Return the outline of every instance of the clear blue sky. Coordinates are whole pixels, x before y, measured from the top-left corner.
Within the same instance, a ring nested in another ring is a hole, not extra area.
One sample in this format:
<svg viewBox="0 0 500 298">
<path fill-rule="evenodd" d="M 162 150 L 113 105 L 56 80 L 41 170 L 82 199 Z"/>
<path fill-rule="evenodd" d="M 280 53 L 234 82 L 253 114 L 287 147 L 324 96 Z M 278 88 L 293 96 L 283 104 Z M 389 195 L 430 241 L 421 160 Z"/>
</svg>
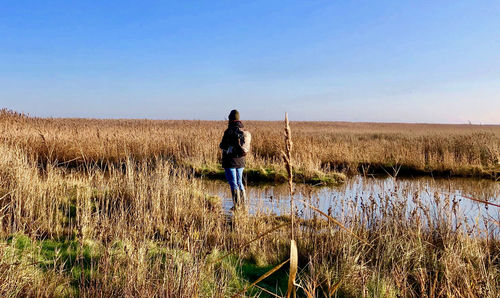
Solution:
<svg viewBox="0 0 500 298">
<path fill-rule="evenodd" d="M 0 106 L 39 116 L 176 119 L 224 119 L 231 108 L 238 108 L 243 119 L 278 120 L 287 110 L 293 120 L 389 121 L 393 122 L 500 123 L 500 1 L 239 1 L 35 1 L 5 0 L 0 2 Z"/>
</svg>

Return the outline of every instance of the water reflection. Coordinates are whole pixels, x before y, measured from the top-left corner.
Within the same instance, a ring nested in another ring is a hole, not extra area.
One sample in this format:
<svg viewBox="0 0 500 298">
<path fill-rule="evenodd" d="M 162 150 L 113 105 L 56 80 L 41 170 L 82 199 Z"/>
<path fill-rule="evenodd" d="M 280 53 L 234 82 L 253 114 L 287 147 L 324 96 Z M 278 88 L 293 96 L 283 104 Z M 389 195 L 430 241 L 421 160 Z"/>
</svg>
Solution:
<svg viewBox="0 0 500 298">
<path fill-rule="evenodd" d="M 368 206 L 380 208 L 385 201 L 405 205 L 408 214 L 418 207 L 423 210 L 427 209 L 430 213 L 435 212 L 434 216 L 442 216 L 435 213 L 438 209 L 448 210 L 455 213 L 455 217 L 461 218 L 470 223 L 479 225 L 480 221 L 486 218 L 498 222 L 500 218 L 499 208 L 472 201 L 464 197 L 471 197 L 490 202 L 499 203 L 500 199 L 500 183 L 488 180 L 464 179 L 459 178 L 449 179 L 435 179 L 426 177 L 409 179 L 405 178 L 396 179 L 388 178 L 370 178 L 359 176 L 348 178 L 346 183 L 340 186 L 332 187 L 316 187 L 305 185 L 296 185 L 296 192 L 294 197 L 297 202 L 297 213 L 304 218 L 312 217 L 312 211 L 302 205 L 299 200 L 307 200 L 326 213 L 345 218 L 349 216 L 349 212 L 362 214 Z M 249 212 L 254 214 L 259 213 L 272 213 L 278 215 L 289 213 L 289 198 L 288 189 L 286 184 L 275 185 L 247 186 Z M 227 212 L 232 205 L 229 186 L 221 181 L 204 181 L 207 191 L 223 198 L 223 207 Z"/>
</svg>

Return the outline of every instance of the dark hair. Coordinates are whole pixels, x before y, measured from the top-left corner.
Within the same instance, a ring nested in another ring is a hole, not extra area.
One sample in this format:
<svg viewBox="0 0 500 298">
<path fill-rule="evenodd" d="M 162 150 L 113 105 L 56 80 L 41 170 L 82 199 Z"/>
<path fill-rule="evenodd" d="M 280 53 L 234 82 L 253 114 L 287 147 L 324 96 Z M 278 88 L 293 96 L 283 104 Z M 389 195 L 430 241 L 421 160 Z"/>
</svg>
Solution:
<svg viewBox="0 0 500 298">
<path fill-rule="evenodd" d="M 236 110 L 232 110 L 229 115 L 228 119 L 231 121 L 233 121 L 240 120 L 240 116 L 238 111 Z"/>
</svg>

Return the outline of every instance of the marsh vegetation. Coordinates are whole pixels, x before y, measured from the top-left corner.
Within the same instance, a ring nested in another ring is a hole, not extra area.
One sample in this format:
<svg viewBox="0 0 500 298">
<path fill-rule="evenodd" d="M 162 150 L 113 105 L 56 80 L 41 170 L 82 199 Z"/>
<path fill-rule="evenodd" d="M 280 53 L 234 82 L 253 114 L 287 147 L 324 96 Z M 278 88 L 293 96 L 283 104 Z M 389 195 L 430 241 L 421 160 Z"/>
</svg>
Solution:
<svg viewBox="0 0 500 298">
<path fill-rule="evenodd" d="M 231 296 L 241 292 L 261 275 L 290 257 L 290 215 L 262 208 L 256 212 L 237 212 L 229 218 L 222 207 L 223 201 L 200 177 L 216 170 L 219 159 L 218 142 L 225 126 L 225 122 L 73 119 L 35 119 L 3 110 L 0 122 L 0 296 L 145 296 L 192 297 Z M 497 297 L 500 293 L 500 244 L 498 240 L 498 212 L 478 215 L 472 223 L 454 195 L 434 193 L 425 199 L 418 193 L 381 188 L 378 198 L 338 195 L 328 215 L 337 220 L 339 225 L 312 211 L 308 217 L 301 216 L 303 205 L 295 205 L 294 214 L 298 217 L 293 229 L 298 251 L 297 295 L 302 296 L 370 296 L 379 297 L 464 296 Z M 321 177 L 335 177 L 337 184 L 360 171 L 367 176 L 386 171 L 390 174 L 431 174 L 485 177 L 493 183 L 498 176 L 500 139 L 500 128 L 495 126 L 475 126 L 331 123 L 292 123 L 294 146 L 292 156 L 299 181 L 318 178 L 313 184 L 323 184 Z M 281 153 L 284 148 L 282 122 L 245 122 L 253 134 L 253 151 L 247 163 L 251 170 L 287 174 Z M 284 267 L 244 293 L 250 296 L 286 295 L 289 269 Z M 313 191 L 305 192 L 297 198 L 321 209 Z"/>
<path fill-rule="evenodd" d="M 398 124 L 325 122 L 292 122 L 293 130 L 295 171 L 301 179 L 320 178 L 333 173 L 358 174 L 380 174 L 417 175 L 478 177 L 498 179 L 500 168 L 500 126 L 474 125 Z M 226 121 L 182 121 L 70 119 L 33 118 L 3 110 L 0 122 L 0 140 L 4 144 L 21 148 L 28 154 L 37 158 L 39 164 L 45 165 L 49 163 L 70 168 L 106 167 L 110 166 L 119 167 L 129 160 L 136 161 L 151 160 L 159 158 L 205 175 L 217 176 L 220 166 L 220 152 L 218 144 L 226 125 Z M 255 179 L 283 181 L 286 173 L 282 160 L 283 141 L 282 122 L 245 121 L 245 126 L 253 133 L 252 152 L 247 161 L 247 167 Z M 342 179 L 339 175 L 333 175 L 333 180 Z"/>
</svg>

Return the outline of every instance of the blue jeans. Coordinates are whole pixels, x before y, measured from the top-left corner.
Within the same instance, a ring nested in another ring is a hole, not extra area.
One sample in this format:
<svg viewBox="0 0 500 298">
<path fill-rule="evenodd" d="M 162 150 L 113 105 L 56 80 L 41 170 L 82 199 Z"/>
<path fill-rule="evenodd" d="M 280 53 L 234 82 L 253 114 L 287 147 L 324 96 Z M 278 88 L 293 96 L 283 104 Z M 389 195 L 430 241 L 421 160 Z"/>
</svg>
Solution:
<svg viewBox="0 0 500 298">
<path fill-rule="evenodd" d="M 243 170 L 245 168 L 225 168 L 225 175 L 228 182 L 230 186 L 232 191 L 239 189 L 239 190 L 244 191 L 243 180 L 242 182 Z"/>
</svg>

